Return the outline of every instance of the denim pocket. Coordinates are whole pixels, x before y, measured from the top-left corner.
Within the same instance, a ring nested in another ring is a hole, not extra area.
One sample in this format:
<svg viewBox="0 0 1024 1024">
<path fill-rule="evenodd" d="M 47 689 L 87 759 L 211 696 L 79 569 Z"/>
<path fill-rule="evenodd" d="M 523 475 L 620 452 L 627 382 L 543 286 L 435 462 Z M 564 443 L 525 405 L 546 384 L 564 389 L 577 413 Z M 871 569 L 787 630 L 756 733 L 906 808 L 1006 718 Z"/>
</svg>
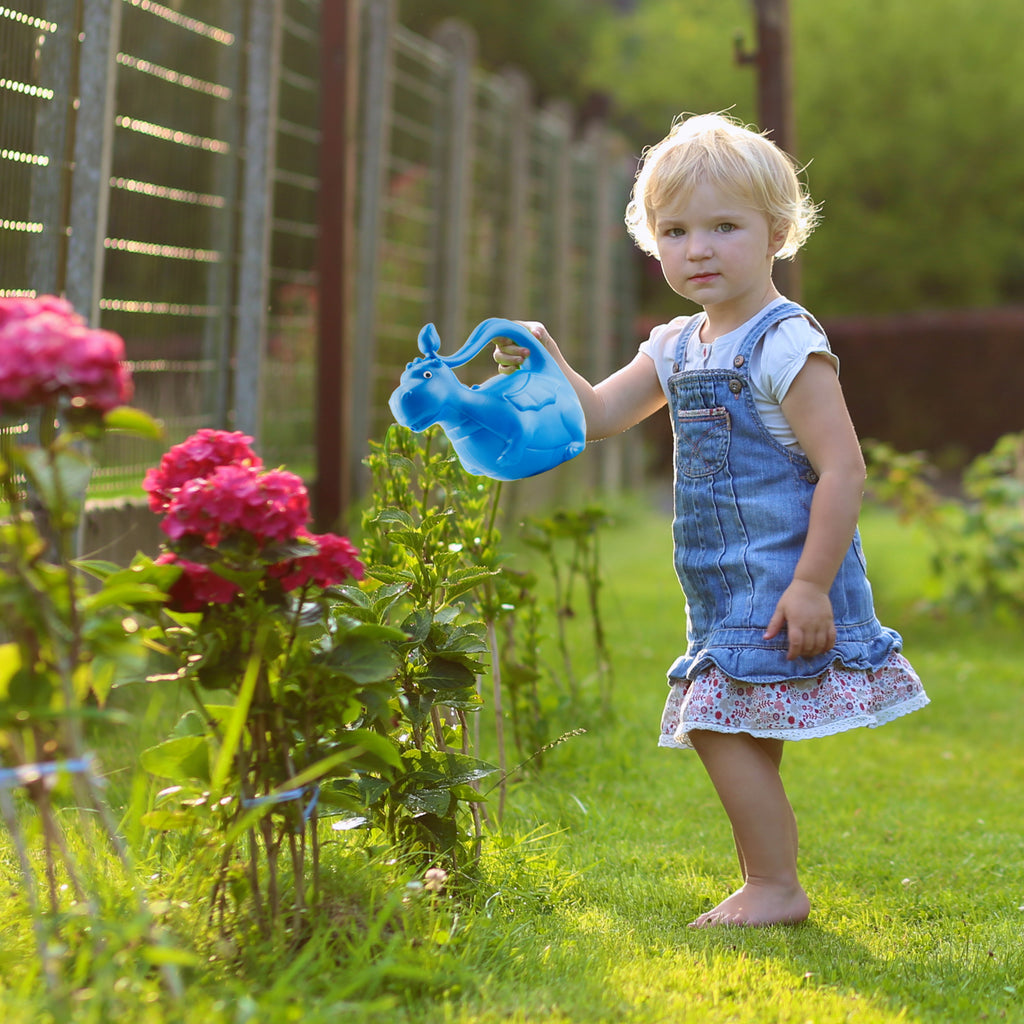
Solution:
<svg viewBox="0 0 1024 1024">
<path fill-rule="evenodd" d="M 731 425 L 729 412 L 725 407 L 718 406 L 709 408 L 677 409 L 675 420 L 675 458 L 677 473 L 693 478 L 713 475 L 724 466 L 728 450 Z"/>
</svg>

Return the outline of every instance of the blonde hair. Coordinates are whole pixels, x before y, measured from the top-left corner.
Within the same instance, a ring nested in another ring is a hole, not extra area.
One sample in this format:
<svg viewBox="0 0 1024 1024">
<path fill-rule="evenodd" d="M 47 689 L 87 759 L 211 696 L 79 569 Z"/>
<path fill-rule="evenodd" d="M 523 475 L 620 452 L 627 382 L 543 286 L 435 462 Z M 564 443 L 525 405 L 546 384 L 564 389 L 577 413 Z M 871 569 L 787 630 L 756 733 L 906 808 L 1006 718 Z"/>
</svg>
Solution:
<svg viewBox="0 0 1024 1024">
<path fill-rule="evenodd" d="M 814 204 L 798 176 L 800 170 L 794 161 L 765 136 L 724 114 L 679 115 L 667 136 L 644 152 L 625 215 L 626 226 L 639 248 L 652 255 L 658 256 L 654 228 L 657 210 L 686 196 L 696 185 L 710 183 L 722 188 L 767 216 L 772 235 L 781 230 L 785 238 L 776 258 L 788 258 L 796 254 L 811 233 L 818 219 L 818 206 Z"/>
</svg>

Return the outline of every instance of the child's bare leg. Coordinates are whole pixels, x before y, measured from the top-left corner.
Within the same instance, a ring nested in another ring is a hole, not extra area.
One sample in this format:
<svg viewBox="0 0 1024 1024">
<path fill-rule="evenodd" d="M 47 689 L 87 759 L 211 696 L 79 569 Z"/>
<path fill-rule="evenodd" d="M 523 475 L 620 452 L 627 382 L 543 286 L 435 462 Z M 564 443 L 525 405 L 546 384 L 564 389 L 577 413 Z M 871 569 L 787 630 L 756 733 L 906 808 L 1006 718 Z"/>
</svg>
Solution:
<svg viewBox="0 0 1024 1024">
<path fill-rule="evenodd" d="M 802 921 L 809 915 L 809 901 L 797 877 L 797 832 L 795 819 L 779 774 L 782 750 L 782 742 L 756 739 L 748 734 L 727 734 L 695 729 L 689 735 L 715 787 L 732 826 L 744 879 L 742 887 L 712 910 L 699 916 L 692 924 L 697 927 L 725 924 L 762 925 Z"/>
<path fill-rule="evenodd" d="M 784 742 L 779 740 L 764 738 L 751 737 L 765 752 L 775 766 L 776 770 L 780 770 L 783 756 Z M 742 848 L 734 830 L 734 841 L 742 877 L 745 883 L 748 873 Z M 797 843 L 796 821 L 794 815 L 792 819 L 793 833 L 792 841 L 795 847 Z"/>
</svg>

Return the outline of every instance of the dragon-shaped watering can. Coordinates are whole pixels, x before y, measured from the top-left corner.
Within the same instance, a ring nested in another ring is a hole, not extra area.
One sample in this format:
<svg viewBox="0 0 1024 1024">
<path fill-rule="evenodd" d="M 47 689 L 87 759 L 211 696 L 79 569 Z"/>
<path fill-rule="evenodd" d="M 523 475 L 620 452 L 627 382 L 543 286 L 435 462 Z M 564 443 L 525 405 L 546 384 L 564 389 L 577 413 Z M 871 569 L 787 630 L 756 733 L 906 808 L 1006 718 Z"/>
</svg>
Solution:
<svg viewBox="0 0 1024 1024">
<path fill-rule="evenodd" d="M 585 421 L 580 403 L 570 383 L 542 344 L 521 324 L 494 317 L 480 323 L 457 353 L 447 357 L 439 356 L 440 340 L 433 324 L 426 324 L 417 336 L 421 355 L 408 364 L 388 403 L 396 421 L 417 433 L 436 423 L 441 425 L 462 465 L 470 473 L 500 480 L 515 480 L 545 472 L 578 455 L 585 447 Z M 472 388 L 461 383 L 451 368 L 462 365 L 499 337 L 508 337 L 530 351 L 516 373 L 499 374 Z"/>
</svg>

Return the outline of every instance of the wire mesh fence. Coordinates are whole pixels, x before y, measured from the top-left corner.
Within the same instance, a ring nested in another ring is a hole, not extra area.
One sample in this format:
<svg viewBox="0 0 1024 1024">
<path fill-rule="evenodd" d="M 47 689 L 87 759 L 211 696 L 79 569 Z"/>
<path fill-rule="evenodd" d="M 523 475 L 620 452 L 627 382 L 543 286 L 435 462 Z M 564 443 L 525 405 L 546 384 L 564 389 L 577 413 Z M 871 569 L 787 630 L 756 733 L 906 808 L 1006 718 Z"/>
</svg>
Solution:
<svg viewBox="0 0 1024 1024">
<path fill-rule="evenodd" d="M 319 284 L 317 272 L 320 128 L 330 101 L 320 83 L 321 0 L 6 0 L 0 4 L 0 296 L 62 293 L 92 322 L 123 335 L 137 388 L 134 402 L 164 422 L 169 444 L 203 426 L 234 427 L 255 435 L 265 461 L 315 475 Z M 582 133 L 566 106 L 536 109 L 522 75 L 483 73 L 476 62 L 474 35 L 458 23 L 446 23 L 428 40 L 396 24 L 393 0 L 363 1 L 358 8 L 359 107 L 355 122 L 354 287 L 345 388 L 349 458 L 354 467 L 391 420 L 386 402 L 425 322 L 436 321 L 445 351 L 456 348 L 478 321 L 490 316 L 544 318 L 588 371 L 608 362 L 614 325 L 629 317 L 634 288 L 620 217 L 633 170 L 629 156 L 600 124 Z M 142 475 L 161 453 L 152 442 L 122 440 L 108 446 L 91 488 L 91 502 L 138 497 Z"/>
</svg>

